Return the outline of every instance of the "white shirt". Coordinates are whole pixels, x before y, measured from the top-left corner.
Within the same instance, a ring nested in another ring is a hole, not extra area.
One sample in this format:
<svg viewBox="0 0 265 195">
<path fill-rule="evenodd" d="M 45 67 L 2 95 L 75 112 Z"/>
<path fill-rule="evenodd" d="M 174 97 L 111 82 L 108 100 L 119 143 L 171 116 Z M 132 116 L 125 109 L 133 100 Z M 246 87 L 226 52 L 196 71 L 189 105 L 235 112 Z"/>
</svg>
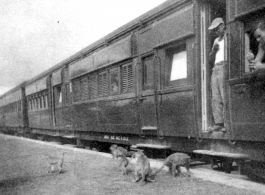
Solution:
<svg viewBox="0 0 265 195">
<path fill-rule="evenodd" d="M 220 37 L 216 38 L 213 45 L 217 44 L 219 45 L 219 49 L 216 54 L 215 59 L 215 64 L 225 60 L 225 47 L 224 49 L 225 45 L 224 42 L 225 37 L 223 37 L 223 38 L 220 42 L 219 40 L 218 42 L 219 38 Z"/>
</svg>

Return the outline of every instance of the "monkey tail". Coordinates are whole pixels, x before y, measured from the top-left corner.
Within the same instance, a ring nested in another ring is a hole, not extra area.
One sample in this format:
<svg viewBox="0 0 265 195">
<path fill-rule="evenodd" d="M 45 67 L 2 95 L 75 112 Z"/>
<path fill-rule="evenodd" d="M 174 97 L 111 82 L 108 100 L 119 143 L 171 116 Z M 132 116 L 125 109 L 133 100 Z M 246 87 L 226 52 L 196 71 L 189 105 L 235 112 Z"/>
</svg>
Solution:
<svg viewBox="0 0 265 195">
<path fill-rule="evenodd" d="M 164 164 L 160 167 L 162 168 L 160 168 L 156 171 L 150 174 L 152 175 L 149 176 L 154 176 L 163 169 L 166 165 Z"/>
<path fill-rule="evenodd" d="M 62 171 L 64 161 L 64 157 L 65 153 L 63 153 L 62 158 L 61 165 L 60 163 L 60 168 L 57 174 L 61 173 Z"/>
</svg>

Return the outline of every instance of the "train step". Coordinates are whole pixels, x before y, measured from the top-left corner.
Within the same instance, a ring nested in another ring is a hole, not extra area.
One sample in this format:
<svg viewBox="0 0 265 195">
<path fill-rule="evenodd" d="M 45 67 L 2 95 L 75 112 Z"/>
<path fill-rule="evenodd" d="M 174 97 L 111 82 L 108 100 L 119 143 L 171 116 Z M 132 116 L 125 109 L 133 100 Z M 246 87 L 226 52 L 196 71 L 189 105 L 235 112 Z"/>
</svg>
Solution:
<svg viewBox="0 0 265 195">
<path fill-rule="evenodd" d="M 143 126 L 141 129 L 143 134 L 148 135 L 152 135 L 157 134 L 158 128 L 159 127 L 153 126 Z"/>
<path fill-rule="evenodd" d="M 140 143 L 132 146 L 131 149 L 136 151 L 139 150 L 144 152 L 148 157 L 153 158 L 161 158 L 165 159 L 167 157 L 169 149 L 172 147 L 163 145 L 155 144 L 150 144 Z"/>
<path fill-rule="evenodd" d="M 208 150 L 193 150 L 193 153 L 205 155 L 218 157 L 222 157 L 236 159 L 248 159 L 249 157 L 248 155 L 239 153 L 232 153 L 220 152 Z"/>
<path fill-rule="evenodd" d="M 208 150 L 194 150 L 193 153 L 202 155 L 207 157 L 210 161 L 212 169 L 216 166 L 218 167 L 222 167 L 227 173 L 231 173 L 232 166 L 234 161 L 235 161 L 238 166 L 238 171 L 239 169 L 240 174 L 243 174 L 243 167 L 245 163 L 245 161 L 249 159 L 249 156 L 245 154 L 238 153 L 234 153 L 220 152 Z"/>
<path fill-rule="evenodd" d="M 144 126 L 140 129 L 143 131 L 156 131 L 159 129 L 155 126 Z"/>
<path fill-rule="evenodd" d="M 155 144 L 149 144 L 139 143 L 141 144 L 136 144 L 136 147 L 139 148 L 144 148 L 159 149 L 163 149 L 161 150 L 165 149 L 169 149 L 172 147 L 163 145 Z"/>
</svg>

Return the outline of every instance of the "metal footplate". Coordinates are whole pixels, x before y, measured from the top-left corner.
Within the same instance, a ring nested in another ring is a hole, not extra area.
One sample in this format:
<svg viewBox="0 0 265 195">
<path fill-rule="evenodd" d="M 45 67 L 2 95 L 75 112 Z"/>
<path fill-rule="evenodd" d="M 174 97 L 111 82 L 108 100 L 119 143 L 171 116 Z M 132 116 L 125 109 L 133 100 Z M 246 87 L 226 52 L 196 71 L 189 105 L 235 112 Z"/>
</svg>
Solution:
<svg viewBox="0 0 265 195">
<path fill-rule="evenodd" d="M 140 150 L 145 152 L 146 155 L 152 158 L 159 157 L 166 158 L 169 150 L 171 147 L 166 145 L 152 144 L 141 143 L 134 145 L 134 149 L 136 150 Z"/>
<path fill-rule="evenodd" d="M 136 144 L 135 146 L 138 148 L 145 148 L 160 149 L 169 149 L 172 147 L 168 146 L 155 144 Z"/>
<path fill-rule="evenodd" d="M 249 157 L 248 155 L 239 153 L 231 153 L 219 152 L 208 150 L 193 150 L 193 153 L 207 155 L 211 156 L 224 157 L 236 159 L 248 159 Z"/>
<path fill-rule="evenodd" d="M 237 163 L 240 173 L 245 160 L 249 159 L 249 157 L 247 154 L 235 153 L 220 152 L 208 150 L 194 150 L 193 153 L 202 155 L 207 156 L 210 160 L 212 169 L 216 164 L 219 167 L 218 163 L 220 163 L 222 168 L 224 168 L 225 172 L 230 173 L 233 161 L 234 161 Z"/>
</svg>

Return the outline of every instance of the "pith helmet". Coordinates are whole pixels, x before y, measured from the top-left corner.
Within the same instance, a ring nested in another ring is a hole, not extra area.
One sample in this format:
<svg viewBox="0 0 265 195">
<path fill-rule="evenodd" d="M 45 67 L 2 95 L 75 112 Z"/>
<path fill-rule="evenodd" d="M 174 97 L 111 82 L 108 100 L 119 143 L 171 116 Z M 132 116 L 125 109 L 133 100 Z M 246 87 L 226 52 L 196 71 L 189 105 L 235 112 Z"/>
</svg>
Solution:
<svg viewBox="0 0 265 195">
<path fill-rule="evenodd" d="M 221 24 L 224 24 L 224 22 L 222 18 L 215 18 L 212 22 L 210 27 L 207 29 L 211 30 L 217 27 Z"/>
</svg>

